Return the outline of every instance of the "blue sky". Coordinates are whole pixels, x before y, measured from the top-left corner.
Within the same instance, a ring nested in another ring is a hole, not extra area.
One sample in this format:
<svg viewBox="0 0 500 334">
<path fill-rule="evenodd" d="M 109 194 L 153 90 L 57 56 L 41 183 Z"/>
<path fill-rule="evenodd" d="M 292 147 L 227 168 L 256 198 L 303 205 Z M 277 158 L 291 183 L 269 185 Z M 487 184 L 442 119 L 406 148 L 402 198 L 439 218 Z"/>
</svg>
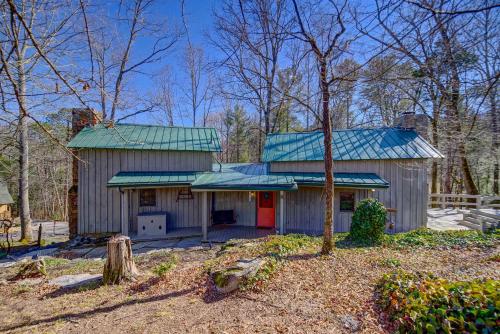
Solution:
<svg viewBox="0 0 500 334">
<path fill-rule="evenodd" d="M 209 44 L 206 37 L 213 27 L 212 13 L 213 9 L 219 2 L 216 0 L 185 0 L 185 15 L 188 26 L 190 39 L 194 46 L 202 48 L 207 59 L 213 59 L 216 55 L 216 51 Z M 184 85 L 189 85 L 189 81 L 184 73 L 183 56 L 184 51 L 187 45 L 187 39 L 185 35 L 176 44 L 173 50 L 168 53 L 160 62 L 153 63 L 147 67 L 147 73 L 152 74 L 157 73 L 166 67 L 168 67 L 175 82 L 174 90 L 179 102 L 178 108 L 184 109 L 182 101 L 184 94 L 180 88 Z M 155 11 L 158 11 L 159 16 L 167 18 L 169 26 L 178 28 L 184 30 L 181 13 L 181 1 L 177 0 L 169 0 L 155 5 Z M 149 93 L 154 85 L 152 76 L 138 76 L 134 84 L 143 94 Z M 144 123 L 151 123 L 160 121 L 148 114 L 145 114 L 140 116 L 129 119 L 129 121 Z M 181 118 L 176 117 L 176 125 L 191 125 L 189 119 Z M 137 49 L 151 47 L 146 40 L 139 41 Z"/>
</svg>

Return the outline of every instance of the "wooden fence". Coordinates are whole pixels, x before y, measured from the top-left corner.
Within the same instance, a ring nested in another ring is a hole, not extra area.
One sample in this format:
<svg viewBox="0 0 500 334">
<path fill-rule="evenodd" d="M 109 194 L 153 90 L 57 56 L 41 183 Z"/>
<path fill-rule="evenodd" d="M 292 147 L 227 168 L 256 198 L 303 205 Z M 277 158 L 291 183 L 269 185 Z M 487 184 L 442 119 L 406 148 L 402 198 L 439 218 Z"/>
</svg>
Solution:
<svg viewBox="0 0 500 334">
<path fill-rule="evenodd" d="M 500 196 L 469 195 L 467 194 L 445 194 L 431 193 L 428 203 L 430 207 L 439 207 L 444 208 L 448 207 L 461 208 L 466 208 L 470 209 L 472 208 L 479 209 L 483 208 L 500 209 Z"/>
</svg>

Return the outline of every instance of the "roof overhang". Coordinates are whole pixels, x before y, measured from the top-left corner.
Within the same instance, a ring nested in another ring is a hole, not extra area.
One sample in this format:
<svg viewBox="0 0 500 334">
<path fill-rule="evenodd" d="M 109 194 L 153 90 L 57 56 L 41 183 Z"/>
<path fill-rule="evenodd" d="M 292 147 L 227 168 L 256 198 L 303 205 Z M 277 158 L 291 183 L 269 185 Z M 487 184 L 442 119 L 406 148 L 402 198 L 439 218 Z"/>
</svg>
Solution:
<svg viewBox="0 0 500 334">
<path fill-rule="evenodd" d="M 196 191 L 294 191 L 298 189 L 298 185 L 294 181 L 292 177 L 280 175 L 260 174 L 246 174 L 232 170 L 233 171 L 212 172 L 200 174 L 192 184 L 191 190 Z"/>
<path fill-rule="evenodd" d="M 143 188 L 191 187 L 192 191 L 296 191 L 299 186 L 324 187 L 325 181 L 325 173 L 300 173 L 296 172 L 274 173 L 267 173 L 263 167 L 255 164 L 251 165 L 232 166 L 217 172 L 185 172 L 181 171 L 157 172 L 146 172 L 142 171 L 128 172 L 119 172 L 108 181 L 107 186 L 111 188 L 113 187 L 134 189 Z M 348 173 L 340 172 L 334 174 L 334 186 L 339 188 L 382 189 L 389 187 L 389 182 L 374 173 Z"/>
<path fill-rule="evenodd" d="M 380 188 L 384 189 L 390 186 L 389 182 L 374 173 L 348 173 L 338 172 L 334 174 L 334 187 L 345 188 L 370 189 Z M 275 174 L 285 175 L 293 178 L 296 183 L 301 186 L 313 186 L 322 187 L 325 183 L 325 173 L 304 173 L 290 172 L 288 173 L 272 173 Z"/>
<path fill-rule="evenodd" d="M 119 172 L 108 181 L 107 187 L 134 188 L 171 187 L 177 187 L 190 186 L 192 182 L 196 179 L 197 172 Z"/>
</svg>

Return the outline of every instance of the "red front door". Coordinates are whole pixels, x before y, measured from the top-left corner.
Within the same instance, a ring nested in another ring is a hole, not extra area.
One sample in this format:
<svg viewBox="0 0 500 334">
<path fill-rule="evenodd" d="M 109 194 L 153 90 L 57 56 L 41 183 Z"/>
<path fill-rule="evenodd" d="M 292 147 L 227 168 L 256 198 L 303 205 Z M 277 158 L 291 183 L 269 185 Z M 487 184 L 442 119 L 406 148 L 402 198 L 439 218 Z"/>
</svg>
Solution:
<svg viewBox="0 0 500 334">
<path fill-rule="evenodd" d="M 257 215 L 257 227 L 261 227 L 274 228 L 275 226 L 275 217 L 274 196 L 274 192 L 258 192 Z"/>
</svg>

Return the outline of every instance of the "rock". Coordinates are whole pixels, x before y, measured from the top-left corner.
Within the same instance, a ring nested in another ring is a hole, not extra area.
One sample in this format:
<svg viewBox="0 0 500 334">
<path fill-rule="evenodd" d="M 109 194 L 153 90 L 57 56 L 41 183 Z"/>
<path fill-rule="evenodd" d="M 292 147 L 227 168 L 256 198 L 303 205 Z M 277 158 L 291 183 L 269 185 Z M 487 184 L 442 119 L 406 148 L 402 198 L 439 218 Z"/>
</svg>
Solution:
<svg viewBox="0 0 500 334">
<path fill-rule="evenodd" d="M 28 286 L 33 286 L 38 285 L 44 282 L 44 278 L 40 278 L 40 277 L 38 278 L 28 278 L 17 281 L 18 286 L 19 285 Z"/>
<path fill-rule="evenodd" d="M 102 278 L 101 274 L 90 275 L 92 274 L 78 274 L 76 275 L 64 275 L 53 279 L 48 282 L 49 285 L 53 285 L 65 288 L 72 288 L 84 285 L 101 282 Z"/>
<path fill-rule="evenodd" d="M 249 279 L 256 275 L 259 269 L 265 264 L 265 260 L 258 258 L 253 259 L 242 259 L 237 262 L 234 266 L 229 268 L 216 271 L 212 273 L 212 278 L 215 284 L 216 288 L 219 293 L 228 293 L 238 289 L 240 285 Z"/>
<path fill-rule="evenodd" d="M 339 317 L 341 318 L 340 319 L 344 327 L 344 328 L 348 329 L 352 332 L 356 332 L 360 330 L 361 328 L 361 323 L 354 317 L 350 315 L 343 315 Z"/>
<path fill-rule="evenodd" d="M 36 259 L 38 260 L 28 261 L 22 265 L 14 279 L 17 280 L 21 279 L 30 278 L 43 277 L 47 275 L 45 267 L 45 263 L 43 259 Z"/>
</svg>

